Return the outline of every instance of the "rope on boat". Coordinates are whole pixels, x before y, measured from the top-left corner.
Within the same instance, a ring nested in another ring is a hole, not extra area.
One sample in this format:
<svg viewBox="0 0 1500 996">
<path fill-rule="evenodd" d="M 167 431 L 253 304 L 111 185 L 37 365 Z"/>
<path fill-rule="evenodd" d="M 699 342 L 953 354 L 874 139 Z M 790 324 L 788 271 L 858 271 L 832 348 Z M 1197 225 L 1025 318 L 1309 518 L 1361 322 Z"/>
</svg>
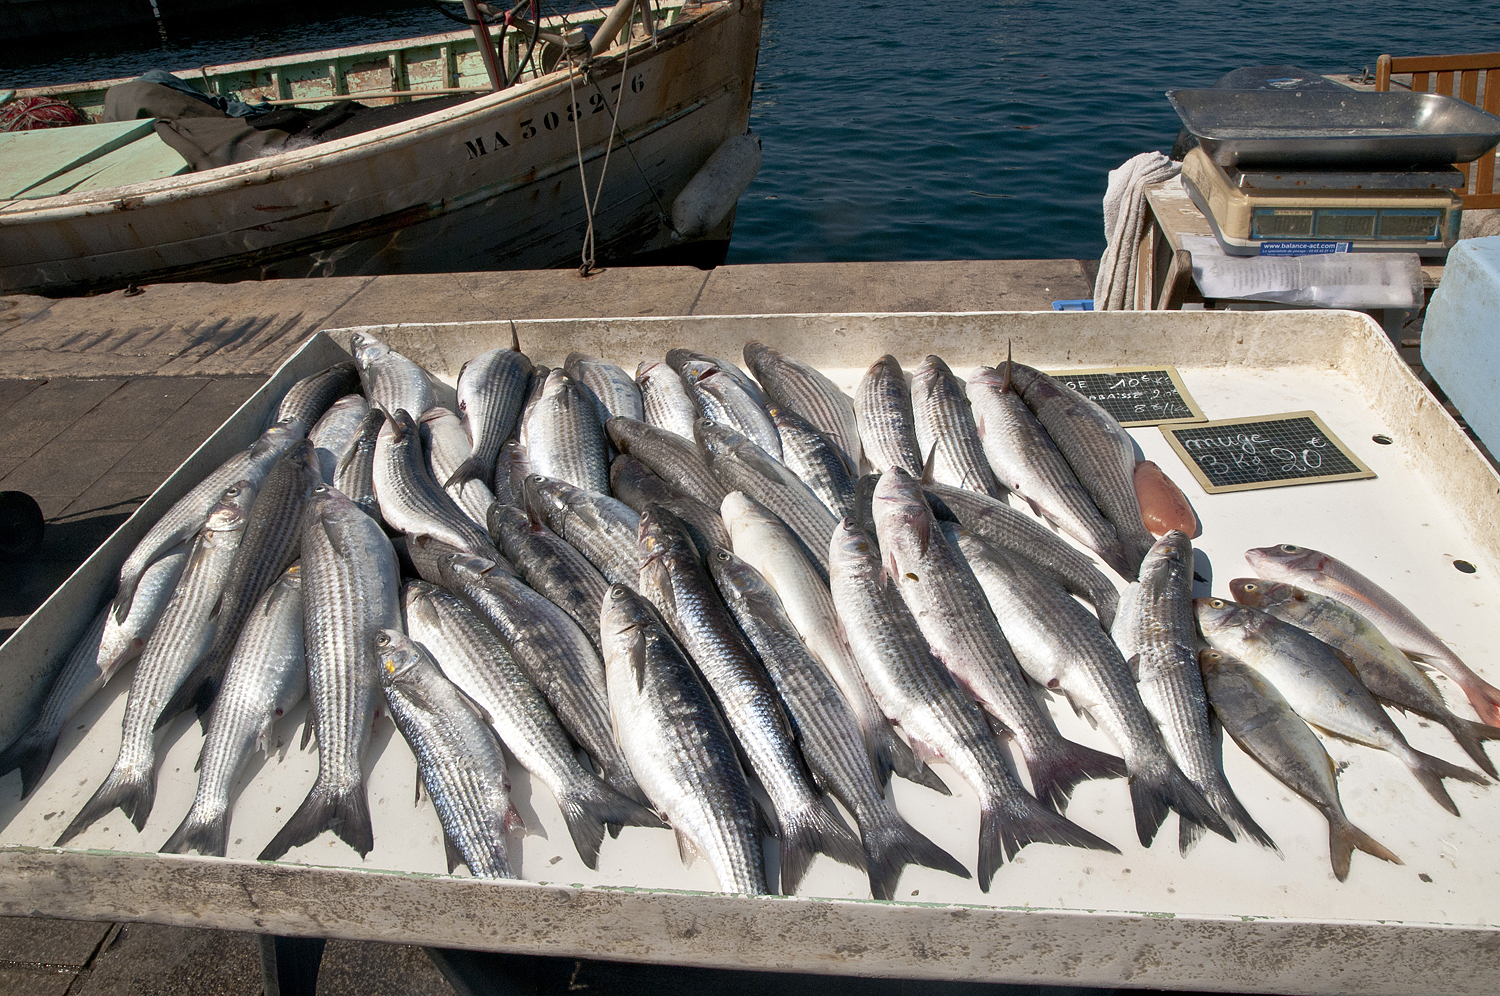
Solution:
<svg viewBox="0 0 1500 996">
<path fill-rule="evenodd" d="M 621 86 L 615 107 L 611 113 L 611 129 L 607 138 L 605 155 L 594 197 L 590 199 L 582 148 L 579 121 L 582 115 L 578 113 L 572 114 L 579 165 L 579 171 L 587 220 L 587 226 L 581 252 L 580 276 L 587 278 L 595 267 L 595 231 L 594 214 L 601 196 L 615 136 L 618 130 L 619 111 L 629 86 L 624 84 L 627 79 L 630 47 L 627 40 L 621 70 Z M 586 73 L 591 57 L 586 56 L 582 64 L 572 64 L 572 54 L 569 52 L 570 68 L 569 75 L 570 103 L 576 107 L 575 71 L 582 68 Z M 604 105 L 608 107 L 607 97 Z"/>
</svg>

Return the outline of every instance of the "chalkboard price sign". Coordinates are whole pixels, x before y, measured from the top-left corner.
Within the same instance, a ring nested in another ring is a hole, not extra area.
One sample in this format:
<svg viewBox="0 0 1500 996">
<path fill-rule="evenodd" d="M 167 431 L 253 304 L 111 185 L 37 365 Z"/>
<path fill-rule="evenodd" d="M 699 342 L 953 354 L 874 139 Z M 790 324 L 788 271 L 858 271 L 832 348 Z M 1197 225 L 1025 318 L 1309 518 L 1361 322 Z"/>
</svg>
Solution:
<svg viewBox="0 0 1500 996">
<path fill-rule="evenodd" d="M 1185 387 L 1177 370 L 1168 364 L 1152 367 L 1107 368 L 1053 372 L 1051 375 L 1100 405 L 1124 426 L 1142 426 L 1205 421 L 1205 416 Z"/>
<path fill-rule="evenodd" d="M 1161 428 L 1162 433 L 1207 492 L 1218 493 L 1375 477 L 1374 473 L 1346 448 L 1313 411 L 1204 422 L 1198 425 Z"/>
</svg>

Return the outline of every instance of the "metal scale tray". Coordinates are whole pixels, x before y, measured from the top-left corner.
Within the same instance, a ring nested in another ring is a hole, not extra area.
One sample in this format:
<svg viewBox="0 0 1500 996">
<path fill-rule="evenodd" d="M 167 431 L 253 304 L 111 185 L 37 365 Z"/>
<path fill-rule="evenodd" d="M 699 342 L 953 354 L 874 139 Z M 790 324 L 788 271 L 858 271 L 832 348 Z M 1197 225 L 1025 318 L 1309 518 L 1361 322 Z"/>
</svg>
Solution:
<svg viewBox="0 0 1500 996">
<path fill-rule="evenodd" d="M 1184 124 L 1213 162 L 1227 168 L 1285 167 L 1300 166 L 1319 171 L 1426 170 L 1475 160 L 1500 142 L 1500 118 L 1457 98 L 1431 93 L 1298 91 L 1207 89 L 1179 89 L 1165 94 Z"/>
</svg>

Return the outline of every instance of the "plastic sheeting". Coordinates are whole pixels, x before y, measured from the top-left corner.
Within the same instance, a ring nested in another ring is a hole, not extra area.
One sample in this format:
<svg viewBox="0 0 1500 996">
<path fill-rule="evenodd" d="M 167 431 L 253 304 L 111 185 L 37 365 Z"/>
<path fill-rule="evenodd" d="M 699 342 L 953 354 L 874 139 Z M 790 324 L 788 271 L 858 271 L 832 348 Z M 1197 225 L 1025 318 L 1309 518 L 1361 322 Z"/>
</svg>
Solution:
<svg viewBox="0 0 1500 996">
<path fill-rule="evenodd" d="M 1262 301 L 1293 305 L 1359 310 L 1390 309 L 1419 310 L 1424 297 L 1420 259 L 1415 253 L 1339 253 L 1286 257 L 1240 257 L 1227 255 L 1212 236 L 1182 235 L 1182 247 L 1192 253 L 1194 281 L 1205 298 Z"/>
</svg>

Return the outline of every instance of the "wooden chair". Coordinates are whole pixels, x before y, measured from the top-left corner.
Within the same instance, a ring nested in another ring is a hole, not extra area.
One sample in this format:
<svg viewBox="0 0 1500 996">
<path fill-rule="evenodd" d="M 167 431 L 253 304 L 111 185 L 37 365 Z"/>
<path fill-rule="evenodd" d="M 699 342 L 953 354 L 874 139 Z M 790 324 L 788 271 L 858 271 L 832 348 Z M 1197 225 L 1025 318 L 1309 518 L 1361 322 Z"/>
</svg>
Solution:
<svg viewBox="0 0 1500 996">
<path fill-rule="evenodd" d="M 1375 87 L 1376 91 L 1390 91 L 1392 74 L 1412 73 L 1411 91 L 1432 92 L 1456 97 L 1479 106 L 1482 91 L 1482 109 L 1492 114 L 1500 114 L 1500 52 L 1460 55 L 1395 58 L 1387 54 L 1380 55 L 1377 61 Z M 1464 209 L 1500 208 L 1500 194 L 1495 191 L 1496 150 L 1492 150 L 1472 164 L 1454 164 L 1469 177 L 1462 200 Z"/>
</svg>

